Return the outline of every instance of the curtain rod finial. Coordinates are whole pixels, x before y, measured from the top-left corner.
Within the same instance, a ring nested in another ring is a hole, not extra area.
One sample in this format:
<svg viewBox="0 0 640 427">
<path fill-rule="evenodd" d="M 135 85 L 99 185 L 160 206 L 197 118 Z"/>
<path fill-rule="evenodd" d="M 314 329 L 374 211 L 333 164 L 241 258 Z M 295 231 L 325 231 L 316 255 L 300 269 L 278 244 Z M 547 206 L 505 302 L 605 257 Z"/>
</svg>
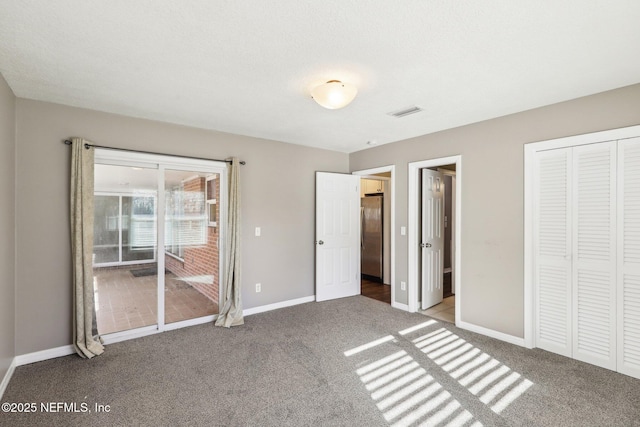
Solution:
<svg viewBox="0 0 640 427">
<path fill-rule="evenodd" d="M 65 145 L 71 145 L 72 143 L 72 141 L 67 139 L 66 139 L 63 141 Z"/>
</svg>

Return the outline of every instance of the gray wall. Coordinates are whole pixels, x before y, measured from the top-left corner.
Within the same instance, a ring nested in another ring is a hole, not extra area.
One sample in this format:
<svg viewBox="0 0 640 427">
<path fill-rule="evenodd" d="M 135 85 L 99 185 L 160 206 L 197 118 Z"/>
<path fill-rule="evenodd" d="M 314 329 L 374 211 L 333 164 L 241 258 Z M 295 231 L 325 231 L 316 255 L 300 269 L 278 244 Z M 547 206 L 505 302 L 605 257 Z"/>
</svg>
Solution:
<svg viewBox="0 0 640 427">
<path fill-rule="evenodd" d="M 243 295 L 244 309 L 314 295 L 314 240 L 315 170 L 348 172 L 348 155 L 341 153 L 133 118 L 17 98 L 17 178 L 19 193 L 17 203 L 17 294 L 16 317 L 17 355 L 71 344 L 71 292 L 70 245 L 68 213 L 70 150 L 60 141 L 72 136 L 80 136 L 101 145 L 222 159 L 234 155 L 248 162 L 241 170 L 242 187 L 243 267 Z M 262 237 L 254 237 L 255 226 L 262 227 Z M 255 285 L 260 281 L 263 292 L 255 294 Z"/>
<path fill-rule="evenodd" d="M 16 353 L 15 348 L 15 210 L 15 103 L 16 98 L 0 74 L 0 278 L 0 382 L 3 379 Z"/>
<path fill-rule="evenodd" d="M 407 304 L 407 293 L 400 290 L 400 282 L 408 279 L 407 236 L 400 236 L 400 227 L 407 225 L 408 163 L 454 155 L 462 155 L 462 271 L 456 274 L 462 279 L 462 320 L 518 337 L 524 337 L 523 268 L 523 203 L 524 161 L 523 144 L 531 142 L 640 124 L 640 84 L 520 113 L 361 151 L 350 154 L 350 169 L 354 171 L 392 164 L 396 164 L 396 301 Z M 430 120 L 416 115 L 401 120 Z"/>
<path fill-rule="evenodd" d="M 0 283 L 0 375 L 5 371 L 12 356 L 71 344 L 71 282 L 68 215 L 68 189 L 69 149 L 60 142 L 69 136 L 82 136 L 98 144 L 176 154 L 218 158 L 235 155 L 249 162 L 242 170 L 243 188 L 243 292 L 245 308 L 314 295 L 314 174 L 316 170 L 344 172 L 396 164 L 396 301 L 407 303 L 407 293 L 400 290 L 400 281 L 407 281 L 407 240 L 398 230 L 407 223 L 407 166 L 409 162 L 461 154 L 463 177 L 462 271 L 463 295 L 462 320 L 522 338 L 523 332 L 523 143 L 640 124 L 640 84 L 584 98 L 382 146 L 348 155 L 265 140 L 222 133 L 15 98 L 4 82 L 0 81 L 0 191 L 3 200 L 14 200 L 14 187 L 18 192 L 15 210 L 16 235 L 13 230 L 14 216 L 13 202 L 0 204 L 1 272 L 6 279 Z M 263 237 L 254 237 L 253 228 L 260 225 Z M 254 293 L 254 283 L 262 283 L 262 294 Z M 14 176 L 14 140 L 18 151 Z M 15 263 L 15 309 L 14 302 L 14 259 Z M 424 119 L 414 115 L 406 120 Z"/>
</svg>

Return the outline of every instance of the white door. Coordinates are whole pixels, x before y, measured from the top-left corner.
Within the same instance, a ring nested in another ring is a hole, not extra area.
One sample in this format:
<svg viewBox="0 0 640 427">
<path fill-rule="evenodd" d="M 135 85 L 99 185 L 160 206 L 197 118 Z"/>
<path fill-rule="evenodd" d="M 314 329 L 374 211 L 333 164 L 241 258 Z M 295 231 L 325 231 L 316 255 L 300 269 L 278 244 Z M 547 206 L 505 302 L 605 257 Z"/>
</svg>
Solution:
<svg viewBox="0 0 640 427">
<path fill-rule="evenodd" d="M 316 173 L 316 300 L 321 301 L 356 295 L 360 294 L 360 176 L 354 175 L 320 172 Z"/>
<path fill-rule="evenodd" d="M 618 286 L 617 305 L 618 309 L 617 330 L 617 371 L 640 379 L 640 138 L 629 138 L 618 143 L 618 255 L 617 263 Z"/>
<path fill-rule="evenodd" d="M 573 219 L 573 322 L 573 358 L 610 369 L 615 369 L 616 323 L 616 179 L 615 175 L 616 143 L 612 142 L 589 144 L 573 148 L 573 189 L 572 193 Z"/>
<path fill-rule="evenodd" d="M 534 234 L 535 250 L 534 285 L 536 290 L 534 298 L 534 310 L 536 321 L 535 339 L 537 347 L 569 357 L 572 356 L 572 273 L 571 249 L 572 245 L 571 220 L 571 184 L 572 148 L 536 152 L 535 160 L 534 203 Z"/>
<path fill-rule="evenodd" d="M 422 226 L 421 255 L 422 291 L 421 306 L 423 310 L 442 302 L 443 298 L 444 224 L 443 220 L 444 212 L 444 182 L 442 173 L 427 169 L 422 169 Z"/>
<path fill-rule="evenodd" d="M 532 206 L 534 211 L 532 227 L 534 303 L 535 345 L 573 358 L 640 378 L 640 136 L 616 140 L 608 132 L 605 141 L 594 143 L 590 134 L 583 142 L 570 147 L 542 149 L 534 153 Z"/>
</svg>

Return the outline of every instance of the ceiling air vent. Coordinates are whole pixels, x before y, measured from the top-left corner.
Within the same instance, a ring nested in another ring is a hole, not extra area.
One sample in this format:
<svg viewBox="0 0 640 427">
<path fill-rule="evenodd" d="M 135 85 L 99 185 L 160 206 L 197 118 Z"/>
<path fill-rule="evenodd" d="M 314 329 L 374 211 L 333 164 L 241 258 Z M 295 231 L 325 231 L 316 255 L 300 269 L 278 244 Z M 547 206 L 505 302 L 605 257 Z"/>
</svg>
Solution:
<svg viewBox="0 0 640 427">
<path fill-rule="evenodd" d="M 413 114 L 423 111 L 423 109 L 417 106 L 413 106 L 404 109 L 388 113 L 390 115 L 397 118 L 400 118 Z"/>
</svg>

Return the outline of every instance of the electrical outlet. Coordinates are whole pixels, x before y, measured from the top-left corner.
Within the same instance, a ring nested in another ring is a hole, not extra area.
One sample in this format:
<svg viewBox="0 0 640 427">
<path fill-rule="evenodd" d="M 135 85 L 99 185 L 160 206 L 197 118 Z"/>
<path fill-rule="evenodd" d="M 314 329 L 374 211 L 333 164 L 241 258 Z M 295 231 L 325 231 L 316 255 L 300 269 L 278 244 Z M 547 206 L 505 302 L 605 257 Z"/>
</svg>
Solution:
<svg viewBox="0 0 640 427">
<path fill-rule="evenodd" d="M 402 281 L 401 282 L 401 289 L 402 291 L 406 291 L 406 282 Z"/>
<path fill-rule="evenodd" d="M 261 283 L 257 283 L 256 286 L 256 293 L 260 293 L 261 291 Z"/>
</svg>

